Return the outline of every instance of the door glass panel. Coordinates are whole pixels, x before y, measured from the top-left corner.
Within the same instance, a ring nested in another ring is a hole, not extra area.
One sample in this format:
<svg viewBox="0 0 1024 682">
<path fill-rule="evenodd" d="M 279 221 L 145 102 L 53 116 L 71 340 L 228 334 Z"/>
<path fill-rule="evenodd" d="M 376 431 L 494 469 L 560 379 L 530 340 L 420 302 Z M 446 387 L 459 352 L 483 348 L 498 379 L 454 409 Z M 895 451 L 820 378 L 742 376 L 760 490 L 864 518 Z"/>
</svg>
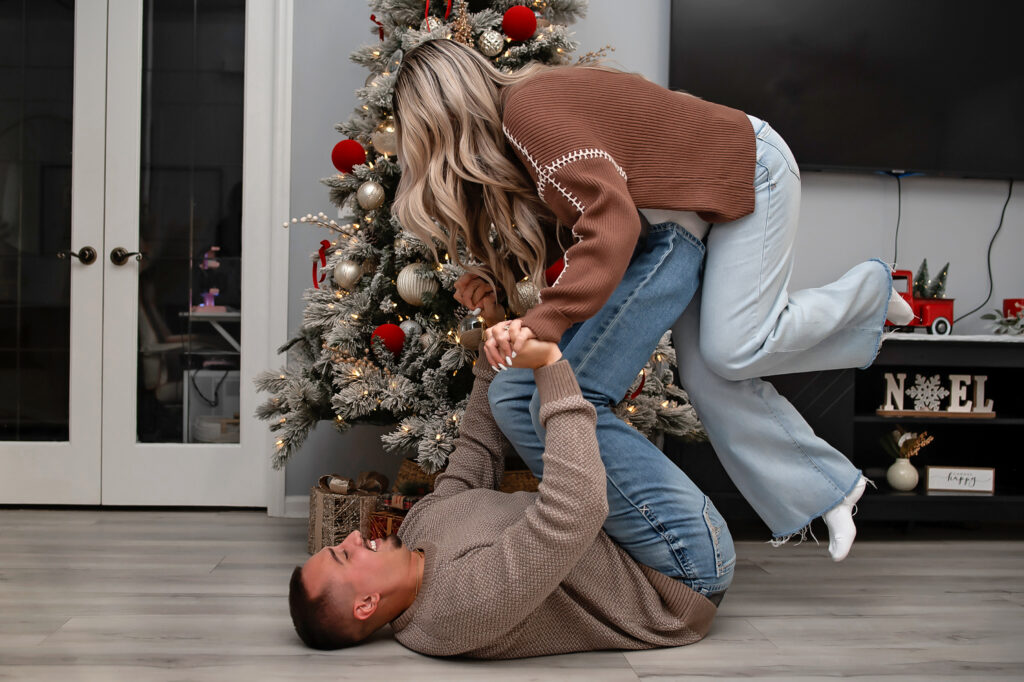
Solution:
<svg viewBox="0 0 1024 682">
<path fill-rule="evenodd" d="M 139 246 L 144 255 L 139 264 L 138 436 L 138 442 L 238 442 L 239 395 L 243 89 L 245 0 L 148 0 L 144 1 Z"/>
<path fill-rule="evenodd" d="M 74 3 L 70 0 L 0 0 L 0 439 L 20 441 L 68 441 L 69 405 L 70 294 L 71 268 L 86 266 L 56 256 L 71 247 L 71 176 L 74 33 Z"/>
</svg>

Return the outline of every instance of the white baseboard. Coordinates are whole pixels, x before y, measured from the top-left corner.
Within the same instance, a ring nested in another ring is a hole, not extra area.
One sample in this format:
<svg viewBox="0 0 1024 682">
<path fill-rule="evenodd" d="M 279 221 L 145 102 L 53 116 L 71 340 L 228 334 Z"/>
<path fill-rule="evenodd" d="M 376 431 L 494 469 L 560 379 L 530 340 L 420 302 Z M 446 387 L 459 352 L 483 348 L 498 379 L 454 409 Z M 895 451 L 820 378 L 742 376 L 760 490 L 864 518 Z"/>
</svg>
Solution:
<svg viewBox="0 0 1024 682">
<path fill-rule="evenodd" d="M 309 512 L 309 495 L 285 495 L 284 510 L 283 516 L 286 518 L 308 518 Z"/>
</svg>

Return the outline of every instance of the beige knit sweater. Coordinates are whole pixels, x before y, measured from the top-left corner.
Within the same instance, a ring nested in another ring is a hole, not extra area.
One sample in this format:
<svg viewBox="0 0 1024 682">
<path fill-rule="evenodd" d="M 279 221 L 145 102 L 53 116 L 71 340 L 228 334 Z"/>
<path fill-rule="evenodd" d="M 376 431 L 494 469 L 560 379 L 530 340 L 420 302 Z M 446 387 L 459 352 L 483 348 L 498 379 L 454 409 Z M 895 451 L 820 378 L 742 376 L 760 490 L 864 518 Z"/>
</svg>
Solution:
<svg viewBox="0 0 1024 682">
<path fill-rule="evenodd" d="M 600 529 L 607 515 L 605 472 L 596 441 L 594 407 L 583 399 L 569 364 L 564 360 L 535 372 L 547 435 L 543 479 L 538 493 L 501 493 L 496 490 L 510 446 L 491 416 L 486 393 L 494 372 L 481 361 L 475 366 L 476 379 L 457 444 L 445 473 L 437 478 L 434 492 L 413 506 L 398 533 L 407 547 L 424 549 L 425 565 L 422 585 L 414 604 L 392 623 L 397 640 L 412 650 L 431 655 L 483 658 L 514 658 L 600 649 L 638 649 L 689 644 L 705 636 L 716 611 L 710 601 L 675 580 L 635 562 Z"/>
<path fill-rule="evenodd" d="M 576 241 L 564 254 L 565 267 L 554 285 L 541 290 L 541 303 L 524 315 L 525 324 L 542 339 L 557 342 L 570 324 L 590 318 L 604 305 L 624 274 L 641 229 L 638 209 L 665 209 L 695 212 L 709 224 L 730 221 L 751 213 L 754 207 L 755 137 L 751 123 L 745 113 L 658 86 L 638 75 L 597 69 L 569 67 L 544 71 L 506 90 L 502 123 L 508 142 L 536 183 L 538 194 L 564 225 L 571 227 Z"/>
</svg>

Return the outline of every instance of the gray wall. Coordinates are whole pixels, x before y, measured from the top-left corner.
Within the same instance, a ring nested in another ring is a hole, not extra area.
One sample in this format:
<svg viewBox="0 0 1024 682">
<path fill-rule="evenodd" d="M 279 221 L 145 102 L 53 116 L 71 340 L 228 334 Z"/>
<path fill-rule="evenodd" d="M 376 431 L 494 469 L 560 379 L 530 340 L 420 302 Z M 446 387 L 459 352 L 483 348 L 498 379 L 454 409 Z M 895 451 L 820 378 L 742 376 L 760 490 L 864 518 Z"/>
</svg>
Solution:
<svg viewBox="0 0 1024 682">
<path fill-rule="evenodd" d="M 328 0 L 303 0 L 295 3 L 291 209 L 293 216 L 334 210 L 319 179 L 334 172 L 328 155 L 339 138 L 332 125 L 347 118 L 357 103 L 353 90 L 363 85 L 367 71 L 347 60 L 355 46 L 374 40 L 369 30 L 369 10 L 353 12 L 353 3 Z M 899 251 L 901 268 L 915 270 L 926 257 L 933 272 L 950 261 L 947 296 L 956 298 L 957 315 L 966 312 L 984 300 L 989 288 L 985 258 L 988 242 L 996 228 L 1007 189 L 1006 182 L 928 178 L 904 179 Z M 830 281 L 858 262 L 875 256 L 891 262 L 897 213 L 897 182 L 885 176 L 805 173 L 796 263 L 791 289 L 815 286 Z M 652 0 L 632 4 L 624 19 L 622 3 L 614 0 L 591 0 L 588 16 L 574 28 L 583 53 L 612 43 L 611 64 L 641 73 L 658 83 L 667 84 L 669 44 L 669 0 Z M 358 427 L 343 435 L 322 424 L 290 463 L 287 472 L 287 495 L 304 494 L 320 474 L 334 471 L 351 476 L 372 467 L 394 478 L 400 458 L 383 452 L 377 438 L 386 428 Z M 993 251 L 994 294 L 986 310 L 1001 304 L 1002 298 L 1024 296 L 1024 278 L 1019 263 L 1024 252 L 1024 204 L 1017 198 L 1008 207 L 1004 226 Z M 294 227 L 289 240 L 289 329 L 297 328 L 302 316 L 302 293 L 310 284 L 310 253 L 315 252 L 322 234 L 308 227 Z M 988 327 L 976 314 L 954 326 L 954 334 L 987 333 Z"/>
</svg>

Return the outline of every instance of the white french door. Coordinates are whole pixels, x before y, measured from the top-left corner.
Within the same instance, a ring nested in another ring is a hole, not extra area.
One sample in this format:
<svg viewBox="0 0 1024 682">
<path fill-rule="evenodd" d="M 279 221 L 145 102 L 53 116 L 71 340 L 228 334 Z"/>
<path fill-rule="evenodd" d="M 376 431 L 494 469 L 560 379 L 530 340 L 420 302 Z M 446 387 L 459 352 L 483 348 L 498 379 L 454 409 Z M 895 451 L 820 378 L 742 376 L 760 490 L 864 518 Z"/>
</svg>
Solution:
<svg viewBox="0 0 1024 682">
<path fill-rule="evenodd" d="M 0 374 L 6 398 L 0 404 L 0 504 L 69 504 L 267 506 L 270 437 L 253 416 L 257 399 L 250 379 L 269 362 L 270 325 L 274 312 L 266 272 L 274 246 L 273 184 L 267 156 L 243 136 L 247 124 L 266 140 L 272 119 L 265 114 L 273 80 L 273 24 L 279 4 L 265 0 L 151 0 L 9 0 L 2 5 L 5 40 L 16 36 L 21 50 L 0 50 L 0 75 L 6 81 L 0 104 L 0 135 Z M 255 34 L 264 44 L 261 51 L 245 50 Z"/>
</svg>

